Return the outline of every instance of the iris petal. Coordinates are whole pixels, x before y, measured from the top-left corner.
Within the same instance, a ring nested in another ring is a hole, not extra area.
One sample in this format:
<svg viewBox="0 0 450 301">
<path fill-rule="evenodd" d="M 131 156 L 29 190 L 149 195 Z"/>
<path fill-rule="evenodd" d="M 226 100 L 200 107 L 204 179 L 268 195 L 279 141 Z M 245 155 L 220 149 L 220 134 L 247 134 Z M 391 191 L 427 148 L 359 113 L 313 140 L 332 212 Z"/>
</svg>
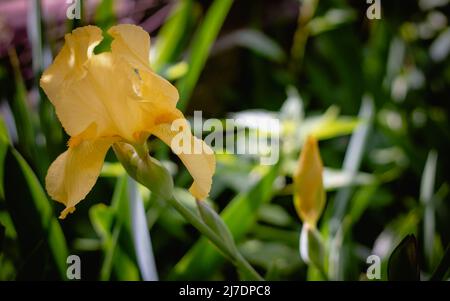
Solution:
<svg viewBox="0 0 450 301">
<path fill-rule="evenodd" d="M 171 124 L 161 124 L 153 128 L 151 132 L 165 143 L 171 147 L 181 160 L 193 178 L 194 181 L 190 188 L 190 191 L 197 199 L 202 200 L 208 196 L 212 183 L 212 178 L 215 171 L 215 158 L 214 153 L 208 145 L 203 141 L 197 138 L 191 134 L 189 127 L 185 127 L 177 131 L 175 130 L 171 130 Z M 190 143 L 190 145 L 185 152 L 180 152 L 177 145 L 172 144 L 173 139 L 178 135 L 184 136 L 184 142 Z"/>
</svg>

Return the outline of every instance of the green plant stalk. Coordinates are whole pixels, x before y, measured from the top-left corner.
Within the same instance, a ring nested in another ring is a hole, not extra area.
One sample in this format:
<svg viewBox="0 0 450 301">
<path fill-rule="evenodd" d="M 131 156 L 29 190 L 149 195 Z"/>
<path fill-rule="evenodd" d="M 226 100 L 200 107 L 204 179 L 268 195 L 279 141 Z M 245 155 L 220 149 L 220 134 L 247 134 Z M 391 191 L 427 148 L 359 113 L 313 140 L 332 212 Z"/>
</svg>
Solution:
<svg viewBox="0 0 450 301">
<path fill-rule="evenodd" d="M 227 248 L 220 238 L 205 224 L 198 219 L 192 212 L 180 203 L 173 198 L 168 200 L 167 200 L 178 212 L 198 230 L 210 240 L 224 255 L 230 259 L 235 266 L 253 278 L 252 280 L 257 280 L 261 281 L 264 280 L 253 268 L 248 262 L 240 253 L 232 254 L 226 250 Z"/>
<path fill-rule="evenodd" d="M 208 57 L 210 49 L 219 32 L 222 25 L 233 2 L 232 0 L 215 0 L 209 8 L 202 23 L 196 33 L 191 43 L 190 55 L 188 59 L 189 69 L 186 75 L 178 81 L 177 86 L 179 90 L 180 98 L 178 105 L 179 109 L 183 111 L 186 109 L 191 95 L 198 80 Z"/>
</svg>

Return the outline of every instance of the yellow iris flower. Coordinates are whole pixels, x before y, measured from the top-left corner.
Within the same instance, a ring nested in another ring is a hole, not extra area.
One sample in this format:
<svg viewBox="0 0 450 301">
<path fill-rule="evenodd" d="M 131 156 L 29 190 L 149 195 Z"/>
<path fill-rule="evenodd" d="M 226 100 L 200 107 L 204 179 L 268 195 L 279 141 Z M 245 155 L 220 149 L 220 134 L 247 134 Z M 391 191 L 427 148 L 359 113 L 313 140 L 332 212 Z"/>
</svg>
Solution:
<svg viewBox="0 0 450 301">
<path fill-rule="evenodd" d="M 303 222 L 313 227 L 315 227 L 321 215 L 325 205 L 325 193 L 323 185 L 323 166 L 316 138 L 309 136 L 306 141 L 301 152 L 297 168 L 294 174 L 293 181 L 294 179 L 294 203 L 298 214 Z"/>
<path fill-rule="evenodd" d="M 175 87 L 152 71 L 149 64 L 150 36 L 139 26 L 122 24 L 112 27 L 108 32 L 112 37 L 111 51 L 94 55 L 94 48 L 103 40 L 101 28 L 89 26 L 76 29 L 65 37 L 65 44 L 53 63 L 43 74 L 40 84 L 55 108 L 57 115 L 65 130 L 71 137 L 68 143 L 68 149 L 51 164 L 46 177 L 46 189 L 51 197 L 67 206 L 62 212 L 60 218 L 64 218 L 75 210 L 75 205 L 85 198 L 94 185 L 99 175 L 108 149 L 115 143 L 127 143 L 134 146 L 143 145 L 150 135 L 154 135 L 170 146 L 174 136 L 179 134 L 190 135 L 191 141 L 196 147 L 201 146 L 201 152 L 177 154 L 192 176 L 194 181 L 189 191 L 198 199 L 204 199 L 209 193 L 215 168 L 215 160 L 214 153 L 203 141 L 191 135 L 189 124 L 176 130 L 171 130 L 171 123 L 178 119 L 185 120 L 183 115 L 176 107 L 179 95 Z"/>
</svg>

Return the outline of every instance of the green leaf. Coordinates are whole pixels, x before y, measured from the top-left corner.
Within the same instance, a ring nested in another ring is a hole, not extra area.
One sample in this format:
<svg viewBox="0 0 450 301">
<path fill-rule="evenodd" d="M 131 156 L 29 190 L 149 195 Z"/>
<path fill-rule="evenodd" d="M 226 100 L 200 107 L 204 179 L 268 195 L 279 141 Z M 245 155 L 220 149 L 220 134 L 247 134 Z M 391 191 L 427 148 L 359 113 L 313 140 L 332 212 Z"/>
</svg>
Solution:
<svg viewBox="0 0 450 301">
<path fill-rule="evenodd" d="M 393 281 L 420 281 L 420 270 L 418 261 L 419 257 L 417 243 L 416 239 L 414 235 L 407 235 L 394 250 L 391 255 L 389 259 L 388 266 L 388 280 Z"/>
<path fill-rule="evenodd" d="M 324 16 L 316 17 L 310 21 L 308 25 L 310 29 L 311 36 L 318 35 L 328 31 L 333 30 L 344 24 L 352 22 L 356 19 L 357 16 L 354 10 L 348 9 L 329 9 Z"/>
<path fill-rule="evenodd" d="M 321 272 L 322 276 L 325 280 L 327 279 L 326 264 L 326 252 L 323 240 L 320 233 L 317 229 L 310 227 L 308 224 L 304 223 L 302 229 L 300 233 L 299 246 L 299 252 L 301 257 L 305 263 L 311 264 L 317 269 Z"/>
<path fill-rule="evenodd" d="M 4 244 L 4 242 L 6 235 L 6 227 L 4 227 L 0 222 L 0 253 L 2 252 Z"/>
<path fill-rule="evenodd" d="M 308 118 L 303 122 L 302 126 L 304 132 L 310 135 L 314 135 L 318 140 L 328 139 L 352 133 L 354 129 L 358 126 L 360 122 L 357 118 L 351 117 L 339 117 L 339 108 L 332 106 L 327 110 L 323 116 L 312 118 Z"/>
<path fill-rule="evenodd" d="M 36 134 L 35 129 L 36 127 L 33 121 L 34 120 L 31 108 L 27 101 L 27 91 L 20 69 L 20 63 L 15 50 L 11 50 L 9 54 L 11 63 L 13 68 L 15 84 L 15 94 L 11 106 L 17 131 L 19 143 L 18 148 L 24 155 L 26 157 L 35 160 L 34 162 L 43 162 L 37 159 L 37 148 L 35 140 Z"/>
<path fill-rule="evenodd" d="M 215 0 L 210 6 L 200 27 L 196 33 L 194 38 L 191 43 L 190 53 L 187 61 L 189 65 L 189 69 L 186 75 L 178 81 L 177 86 L 179 90 L 180 98 L 178 105 L 181 110 L 185 109 L 207 59 L 212 45 L 224 21 L 233 2 L 232 0 Z"/>
<path fill-rule="evenodd" d="M 253 264 L 260 266 L 269 271 L 276 268 L 277 272 L 285 274 L 293 271 L 299 268 L 303 264 L 299 257 L 296 249 L 279 242 L 269 241 L 262 241 L 251 239 L 239 246 L 239 249 L 246 258 Z"/>
<path fill-rule="evenodd" d="M 372 124 L 374 115 L 374 106 L 373 99 L 368 96 L 363 98 L 359 114 L 359 118 L 365 121 L 364 123 L 360 124 L 351 137 L 350 142 L 345 155 L 342 169 L 347 172 L 351 173 L 355 177 L 359 169 Z M 333 214 L 336 221 L 334 229 L 331 230 L 333 234 L 337 231 L 337 227 L 345 215 L 346 208 L 353 191 L 352 187 L 343 187 L 338 192 L 335 198 L 335 206 Z"/>
<path fill-rule="evenodd" d="M 113 270 L 117 280 L 140 280 L 139 272 L 134 255 L 134 249 L 132 244 L 131 233 L 130 215 L 127 192 L 127 176 L 123 175 L 117 179 L 110 207 L 106 207 L 101 204 L 92 206 L 90 210 L 90 215 L 91 221 L 97 233 L 102 239 L 102 247 L 104 252 L 104 256 L 100 272 L 100 280 L 110 280 Z M 103 213 L 101 211 L 109 211 Z"/>
<path fill-rule="evenodd" d="M 142 277 L 143 281 L 157 281 L 158 277 L 149 230 L 147 223 L 147 219 L 142 197 L 138 189 L 138 183 L 130 177 L 128 179 L 128 197 L 130 201 L 130 209 L 131 213 L 130 217 L 132 226 L 132 235 L 138 264 Z"/>
<path fill-rule="evenodd" d="M 260 31 L 251 29 L 241 29 L 243 30 L 238 30 L 220 39 L 215 47 L 215 52 L 222 51 L 225 49 L 230 48 L 236 45 L 247 48 L 257 54 L 272 61 L 280 63 L 284 62 L 286 58 L 286 55 L 280 45 L 272 39 Z"/>
<path fill-rule="evenodd" d="M 430 277 L 430 281 L 436 281 L 445 280 L 445 277 L 448 273 L 450 269 L 450 243 L 447 247 L 444 255 L 440 262 L 436 268 L 431 278 Z"/>
<path fill-rule="evenodd" d="M 434 261 L 433 254 L 433 248 L 435 244 L 435 211 L 433 202 L 434 189 L 437 164 L 437 154 L 435 150 L 431 150 L 428 155 L 424 170 L 422 176 L 421 180 L 420 195 L 420 199 L 423 205 L 424 205 L 423 226 L 424 253 L 427 266 L 431 269 L 432 262 Z"/>
<path fill-rule="evenodd" d="M 102 0 L 96 9 L 94 18 L 95 24 L 101 28 L 104 33 L 112 26 L 116 23 L 116 20 L 114 8 L 114 0 Z M 99 53 L 110 50 L 110 45 L 112 41 L 112 37 L 108 34 L 104 34 L 104 38 L 101 42 L 95 49 L 95 53 Z"/>
<path fill-rule="evenodd" d="M 238 194 L 227 206 L 220 215 L 236 241 L 241 240 L 255 223 L 257 219 L 256 213 L 262 204 L 269 202 L 273 194 L 273 190 L 272 186 L 275 179 L 278 174 L 279 163 L 266 169 L 258 182 L 247 192 Z M 195 244 L 176 265 L 169 276 L 172 279 L 206 279 L 215 273 L 221 266 L 224 262 L 224 258 L 220 254 L 208 241 L 205 237 L 201 237 Z"/>
<path fill-rule="evenodd" d="M 258 216 L 259 220 L 264 222 L 270 224 L 278 226 L 283 227 L 289 226 L 293 221 L 292 217 L 288 214 L 288 213 L 282 206 L 273 204 L 264 204 L 260 209 L 258 212 Z"/>
<path fill-rule="evenodd" d="M 53 209 L 48 199 L 35 174 L 20 154 L 15 150 L 10 148 L 7 154 L 6 159 L 5 196 L 7 206 L 17 232 L 22 254 L 24 259 L 22 268 L 19 272 L 18 278 L 31 279 L 41 279 L 47 269 L 45 258 L 51 257 L 52 266 L 55 266 L 57 273 L 61 279 L 65 279 L 66 271 L 66 260 L 68 255 L 68 251 L 64 235 L 60 226 L 53 213 Z"/>
<path fill-rule="evenodd" d="M 0 199 L 4 199 L 4 162 L 8 149 L 9 144 L 10 146 L 10 139 L 9 137 L 7 128 L 3 118 L 0 115 Z"/>
</svg>

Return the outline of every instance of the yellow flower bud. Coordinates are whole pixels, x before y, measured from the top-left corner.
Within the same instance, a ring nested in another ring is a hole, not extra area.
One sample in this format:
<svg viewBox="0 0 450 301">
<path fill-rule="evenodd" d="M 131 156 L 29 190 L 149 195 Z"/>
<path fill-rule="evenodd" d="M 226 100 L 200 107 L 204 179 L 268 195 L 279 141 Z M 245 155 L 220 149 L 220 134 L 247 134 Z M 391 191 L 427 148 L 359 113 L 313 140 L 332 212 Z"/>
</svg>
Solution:
<svg viewBox="0 0 450 301">
<path fill-rule="evenodd" d="M 320 216 L 321 216 L 325 203 L 325 193 L 323 185 L 323 166 L 319 151 L 317 140 L 311 136 L 307 138 L 307 139 L 303 147 L 293 179 L 294 181 L 294 204 L 298 214 L 304 223 L 306 223 L 313 227 L 315 227 Z"/>
</svg>

